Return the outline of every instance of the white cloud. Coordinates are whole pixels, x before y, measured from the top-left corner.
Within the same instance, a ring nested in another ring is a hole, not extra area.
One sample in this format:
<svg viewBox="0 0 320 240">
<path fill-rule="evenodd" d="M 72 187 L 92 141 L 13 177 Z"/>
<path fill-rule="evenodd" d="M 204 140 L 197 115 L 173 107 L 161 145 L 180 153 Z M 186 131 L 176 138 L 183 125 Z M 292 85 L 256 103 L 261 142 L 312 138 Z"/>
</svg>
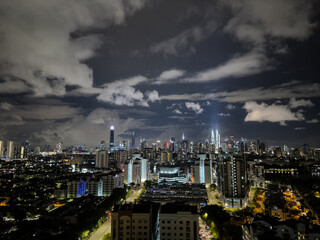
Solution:
<svg viewBox="0 0 320 240">
<path fill-rule="evenodd" d="M 306 123 L 311 124 L 319 123 L 319 120 L 317 119 L 313 119 L 311 120 L 307 120 Z"/>
<path fill-rule="evenodd" d="M 128 86 L 122 85 L 124 86 L 116 86 L 111 84 L 106 88 L 105 88 L 101 94 L 97 96 L 98 101 L 99 101 L 111 104 L 118 105 L 132 106 L 137 105 L 147 107 L 149 106 L 143 94 L 140 90 L 136 90 L 134 87 Z"/>
<path fill-rule="evenodd" d="M 311 5 L 311 1 L 289 0 L 271 0 L 267 1 L 263 0 L 243 0 L 241 1 L 223 1 L 223 3 L 229 5 L 234 13 L 234 17 L 229 21 L 225 28 L 226 31 L 234 34 L 239 40 L 260 45 L 266 41 L 267 37 L 280 38 L 289 38 L 303 40 L 310 36 L 313 29 L 316 26 L 310 22 L 309 15 L 312 10 Z"/>
<path fill-rule="evenodd" d="M 13 107 L 13 105 L 7 102 L 4 102 L 0 103 L 0 109 L 8 111 L 12 109 Z"/>
<path fill-rule="evenodd" d="M 309 100 L 303 100 L 305 99 L 296 100 L 296 98 L 291 98 L 289 104 L 290 108 L 308 107 L 312 107 L 315 105 Z"/>
<path fill-rule="evenodd" d="M 153 102 L 158 101 L 160 101 L 159 93 L 155 90 L 151 91 L 147 91 L 145 94 L 147 98 L 147 101 Z"/>
<path fill-rule="evenodd" d="M 247 115 L 245 118 L 245 122 L 254 121 L 261 122 L 265 121 L 274 122 L 279 122 L 281 126 L 282 125 L 286 125 L 286 121 L 300 121 L 304 120 L 304 116 L 303 115 L 300 111 L 296 112 L 292 112 L 288 105 L 278 105 L 274 104 L 270 105 L 263 103 L 260 104 L 256 102 L 246 102 L 243 108 L 247 111 Z"/>
<path fill-rule="evenodd" d="M 232 58 L 219 66 L 206 70 L 199 72 L 192 76 L 181 80 L 181 82 L 198 82 L 196 83 L 202 82 L 215 81 L 230 77 L 235 78 L 247 76 L 259 73 L 270 69 L 269 61 L 261 51 L 256 50 L 243 55 L 237 55 Z"/>
<path fill-rule="evenodd" d="M 228 113 L 218 113 L 217 115 L 221 117 L 229 117 L 232 115 Z"/>
<path fill-rule="evenodd" d="M 207 101 L 206 100 L 206 105 L 209 106 L 211 105 L 211 102 Z"/>
<path fill-rule="evenodd" d="M 166 55 L 178 55 L 179 52 L 188 47 L 189 47 L 189 51 L 193 52 L 195 51 L 192 45 L 202 40 L 207 38 L 216 30 L 217 26 L 216 22 L 212 21 L 208 21 L 205 25 L 201 26 L 203 25 L 194 26 L 169 39 L 167 39 L 150 47 L 150 51 L 153 53 L 163 53 Z"/>
<path fill-rule="evenodd" d="M 176 114 L 181 115 L 183 113 L 178 109 L 174 109 L 172 112 Z"/>
<path fill-rule="evenodd" d="M 234 110 L 236 108 L 235 105 L 229 104 L 227 106 L 226 104 L 226 109 L 230 110 Z"/>
<path fill-rule="evenodd" d="M 185 71 L 177 69 L 171 69 L 173 70 L 168 70 L 161 73 L 159 77 L 152 83 L 158 85 L 163 84 L 170 83 L 170 81 L 178 78 L 183 76 L 185 73 Z"/>
<path fill-rule="evenodd" d="M 28 1 L 18 0 L 0 1 L 0 9 L 5 9 L 0 16 L 0 47 L 1 51 L 0 60 L 1 65 L 0 76 L 5 77 L 7 81 L 0 83 L 0 92 L 10 93 L 33 92 L 35 96 L 54 95 L 60 96 L 66 94 L 66 85 L 78 86 L 86 88 L 92 87 L 92 70 L 83 62 L 96 54 L 96 50 L 101 44 L 101 36 L 94 34 L 89 34 L 74 38 L 71 34 L 77 32 L 82 33 L 87 32 L 91 29 L 103 28 L 113 24 L 122 24 L 126 16 L 145 5 L 143 0 L 129 1 L 117 1 L 109 0 L 105 1 L 95 0 L 90 1 L 78 0 L 70 0 L 66 3 L 62 0 L 51 1 L 33 0 Z M 15 79 L 24 79 L 21 82 Z"/>
<path fill-rule="evenodd" d="M 195 112 L 197 114 L 199 114 L 203 112 L 203 110 L 200 105 L 199 103 L 189 102 L 185 102 L 186 107 L 191 110 Z"/>
<path fill-rule="evenodd" d="M 139 84 L 147 81 L 148 79 L 142 76 L 136 76 L 131 78 L 120 80 L 115 81 L 111 83 L 105 84 L 101 87 L 105 87 L 103 89 L 97 97 L 98 101 L 116 105 L 133 106 L 137 105 L 140 106 L 149 107 L 149 102 L 161 101 L 158 93 L 156 90 L 150 91 L 146 91 L 144 94 L 139 90 L 134 87 Z"/>
</svg>

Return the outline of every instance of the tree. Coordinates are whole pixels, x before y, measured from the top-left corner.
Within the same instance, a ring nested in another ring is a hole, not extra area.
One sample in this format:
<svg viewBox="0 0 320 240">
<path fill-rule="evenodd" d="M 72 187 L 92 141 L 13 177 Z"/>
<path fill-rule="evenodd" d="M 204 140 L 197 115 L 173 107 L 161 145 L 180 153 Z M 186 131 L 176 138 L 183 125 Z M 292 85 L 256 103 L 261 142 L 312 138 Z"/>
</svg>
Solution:
<svg viewBox="0 0 320 240">
<path fill-rule="evenodd" d="M 103 236 L 102 240 L 111 240 L 111 233 L 107 233 L 109 234 Z"/>
</svg>

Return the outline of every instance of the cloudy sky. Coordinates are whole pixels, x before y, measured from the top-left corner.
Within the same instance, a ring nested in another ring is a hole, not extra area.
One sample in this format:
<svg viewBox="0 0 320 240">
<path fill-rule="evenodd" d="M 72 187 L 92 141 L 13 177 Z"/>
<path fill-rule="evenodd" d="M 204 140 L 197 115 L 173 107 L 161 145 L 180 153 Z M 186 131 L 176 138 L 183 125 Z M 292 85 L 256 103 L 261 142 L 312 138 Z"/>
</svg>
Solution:
<svg viewBox="0 0 320 240">
<path fill-rule="evenodd" d="M 303 143 L 308 143 L 312 146 L 320 146 L 320 66 L 319 55 L 320 51 L 319 2 L 310 0 L 201 0 L 103 0 L 57 0 L 53 1 L 33 0 L 0 1 L 0 139 L 19 141 L 28 140 L 35 145 L 54 144 L 62 140 L 66 145 L 83 144 L 94 147 L 102 140 L 108 141 L 108 127 L 115 124 L 116 140 L 128 137 L 130 130 L 136 130 L 136 136 L 149 139 L 150 143 L 157 139 L 164 141 L 174 136 L 179 141 L 183 132 L 188 139 L 197 140 L 209 138 L 211 128 L 218 128 L 223 138 L 231 135 L 251 139 L 259 138 L 270 144 L 286 144 L 290 146 L 299 146 Z"/>
</svg>

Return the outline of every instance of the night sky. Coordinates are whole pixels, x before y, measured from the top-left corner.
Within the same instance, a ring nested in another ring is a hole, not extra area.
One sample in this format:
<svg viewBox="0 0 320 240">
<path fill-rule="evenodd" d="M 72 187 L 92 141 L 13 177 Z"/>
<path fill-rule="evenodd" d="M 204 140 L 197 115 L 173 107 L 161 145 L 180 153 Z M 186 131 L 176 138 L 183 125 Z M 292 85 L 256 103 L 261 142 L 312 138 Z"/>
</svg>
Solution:
<svg viewBox="0 0 320 240">
<path fill-rule="evenodd" d="M 212 128 L 219 129 L 222 139 L 231 136 L 253 139 L 259 138 L 269 145 L 301 146 L 304 142 L 315 147 L 320 145 L 320 85 L 319 81 L 320 55 L 319 1 L 297 0 L 217 0 L 149 0 L 67 0 L 44 1 L 40 0 L 11 0 L 0 2 L 0 140 L 12 140 L 20 143 L 28 139 L 33 145 L 55 144 L 62 141 L 66 145 L 84 144 L 97 147 L 101 140 L 109 141 L 109 126 L 114 124 L 116 142 L 128 137 L 131 130 L 135 130 L 137 138 L 146 138 L 149 143 L 159 139 L 167 142 L 172 136 L 179 140 L 184 132 L 186 138 L 196 141 L 208 138 Z"/>
</svg>

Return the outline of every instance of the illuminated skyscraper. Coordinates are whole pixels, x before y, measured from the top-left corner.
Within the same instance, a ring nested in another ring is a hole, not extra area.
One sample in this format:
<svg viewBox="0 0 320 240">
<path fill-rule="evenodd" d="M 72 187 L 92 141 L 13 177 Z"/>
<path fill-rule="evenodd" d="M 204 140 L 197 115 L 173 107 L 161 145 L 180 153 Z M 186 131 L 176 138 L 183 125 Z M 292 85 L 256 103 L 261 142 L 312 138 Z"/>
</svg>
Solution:
<svg viewBox="0 0 320 240">
<path fill-rule="evenodd" d="M 14 150 L 13 141 L 8 141 L 7 144 L 7 154 L 6 154 L 8 158 L 13 158 L 14 152 Z"/>
<path fill-rule="evenodd" d="M 110 126 L 110 141 L 109 146 L 110 152 L 114 152 L 115 148 L 114 139 L 114 126 L 112 126 L 114 125 Z"/>
<path fill-rule="evenodd" d="M 216 131 L 216 148 L 218 148 L 219 150 L 220 146 L 220 135 L 217 129 Z"/>
<path fill-rule="evenodd" d="M 215 139 L 214 130 L 212 130 L 211 133 L 211 144 L 215 144 Z"/>
<path fill-rule="evenodd" d="M 132 141 L 131 139 L 132 143 L 132 149 L 135 149 L 135 131 L 132 131 Z"/>
</svg>

